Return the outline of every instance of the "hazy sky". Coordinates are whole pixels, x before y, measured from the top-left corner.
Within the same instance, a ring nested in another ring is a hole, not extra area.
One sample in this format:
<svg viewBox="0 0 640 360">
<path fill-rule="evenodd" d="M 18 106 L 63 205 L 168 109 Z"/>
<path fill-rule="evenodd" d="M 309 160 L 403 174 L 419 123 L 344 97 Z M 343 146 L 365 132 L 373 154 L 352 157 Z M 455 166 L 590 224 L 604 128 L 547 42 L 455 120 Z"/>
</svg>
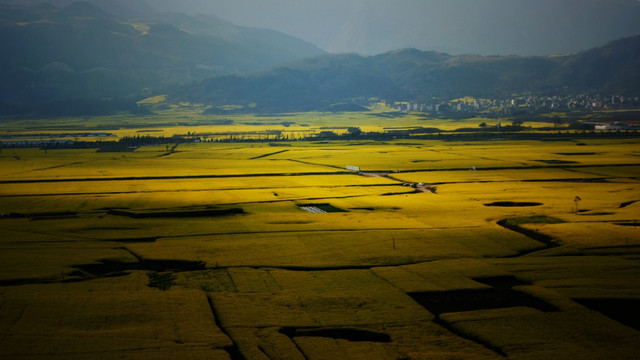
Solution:
<svg viewBox="0 0 640 360">
<path fill-rule="evenodd" d="M 275 29 L 307 40 L 330 52 L 356 52 L 371 54 L 407 47 L 446 52 L 454 54 L 467 53 L 491 54 L 543 55 L 573 52 L 600 45 L 622 37 L 640 34 L 640 2 L 636 0 L 232 0 L 147 0 L 149 4 L 163 11 L 171 10 L 180 12 L 213 14 L 239 25 Z"/>
<path fill-rule="evenodd" d="M 119 2 L 125 6 L 139 10 L 144 8 L 141 1 L 162 12 L 167 11 L 214 15 L 239 25 L 278 30 L 310 42 L 330 52 L 356 52 L 364 54 L 375 54 L 407 47 L 445 52 L 452 54 L 475 53 L 483 55 L 543 55 L 572 53 L 601 45 L 620 38 L 640 34 L 640 1 L 636 0 L 84 0 L 99 4 Z M 6 2 L 27 4 L 46 0 L 0 0 Z M 75 0 L 48 0 L 58 5 L 66 5 Z"/>
<path fill-rule="evenodd" d="M 182 12 L 201 13 L 209 13 L 230 21 L 238 25 L 274 29 L 311 41 L 318 39 L 325 32 L 332 28 L 339 27 L 349 20 L 349 14 L 353 12 L 358 3 L 366 2 L 361 0 L 223 0 L 157 0 L 149 3 L 161 10 L 170 10 Z"/>
</svg>

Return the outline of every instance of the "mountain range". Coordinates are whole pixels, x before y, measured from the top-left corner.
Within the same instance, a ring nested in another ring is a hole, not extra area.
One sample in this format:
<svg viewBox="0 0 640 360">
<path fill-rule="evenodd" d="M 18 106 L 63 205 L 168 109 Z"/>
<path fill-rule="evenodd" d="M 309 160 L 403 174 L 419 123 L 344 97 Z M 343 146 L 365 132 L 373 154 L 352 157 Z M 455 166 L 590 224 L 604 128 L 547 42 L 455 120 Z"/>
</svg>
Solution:
<svg viewBox="0 0 640 360">
<path fill-rule="evenodd" d="M 463 55 L 455 56 L 436 52 L 405 49 L 372 56 L 363 56 L 354 54 L 326 55 L 301 60 L 267 70 L 249 74 L 224 76 L 204 80 L 197 84 L 174 89 L 172 95 L 173 101 L 190 101 L 214 105 L 232 104 L 245 106 L 253 103 L 253 111 L 298 111 L 328 109 L 340 104 L 350 103 L 352 99 L 375 97 L 387 100 L 412 101 L 430 103 L 467 96 L 486 98 L 507 98 L 515 94 L 559 95 L 589 93 L 613 93 L 639 96 L 640 92 L 640 35 L 611 42 L 603 46 L 572 55 L 539 57 Z"/>
<path fill-rule="evenodd" d="M 74 2 L 62 9 L 46 3 L 29 7 L 14 5 L 0 5 L 0 96 L 4 105 L 29 106 L 79 99 L 123 98 L 148 94 L 168 86 L 187 83 L 215 76 L 256 70 L 280 63 L 326 53 L 314 45 L 277 31 L 240 27 L 211 16 L 189 16 L 182 14 L 164 14 L 152 13 L 145 18 L 123 18 L 106 11 L 96 5 L 86 2 Z M 136 11 L 124 6 L 117 7 L 118 2 L 101 1 L 110 5 L 110 9 L 123 16 L 137 15 Z"/>
<path fill-rule="evenodd" d="M 547 56 L 505 56 L 451 55 L 441 52 L 404 49 L 368 56 L 353 53 L 329 54 L 312 44 L 277 31 L 239 26 L 213 16 L 157 12 L 140 0 L 90 0 L 83 2 L 52 0 L 56 4 L 37 4 L 30 6 L 10 4 L 0 6 L 0 115 L 17 114 L 39 116 L 107 113 L 117 110 L 139 111 L 135 101 L 158 94 L 169 94 L 169 101 L 211 104 L 214 110 L 220 105 L 251 105 L 252 111 L 289 111 L 348 108 L 353 99 L 375 97 L 388 100 L 431 102 L 435 99 L 450 99 L 464 96 L 499 97 L 528 93 L 555 95 L 594 92 L 629 94 L 638 96 L 640 92 L 640 36 L 628 37 L 599 47 L 569 55 Z"/>
</svg>

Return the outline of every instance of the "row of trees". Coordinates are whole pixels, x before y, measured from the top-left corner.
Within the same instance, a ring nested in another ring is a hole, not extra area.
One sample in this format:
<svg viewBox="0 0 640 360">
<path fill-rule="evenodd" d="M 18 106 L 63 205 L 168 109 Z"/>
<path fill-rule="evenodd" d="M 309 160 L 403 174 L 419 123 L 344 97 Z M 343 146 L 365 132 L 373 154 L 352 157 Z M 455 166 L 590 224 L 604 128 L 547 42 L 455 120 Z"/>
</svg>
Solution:
<svg viewBox="0 0 640 360">
<path fill-rule="evenodd" d="M 388 132 L 364 132 L 358 127 L 348 127 L 344 133 L 338 133 L 328 130 L 317 133 L 311 131 L 300 136 L 292 137 L 282 132 L 276 132 L 262 135 L 253 133 L 204 134 L 190 133 L 186 135 L 177 135 L 170 137 L 145 135 L 127 136 L 115 141 L 79 141 L 53 142 L 47 145 L 34 143 L 34 147 L 40 147 L 44 149 L 61 148 L 97 148 L 102 152 L 129 152 L 143 146 L 164 146 L 166 152 L 172 152 L 179 144 L 198 142 L 285 142 L 302 140 L 308 141 L 347 140 L 370 140 L 419 139 L 480 140 L 495 137 L 497 126 L 489 126 L 484 123 L 478 128 L 458 129 L 454 131 L 445 131 L 435 128 L 421 128 L 406 130 L 399 130 Z M 595 131 L 591 129 L 569 129 L 550 133 L 546 132 L 528 132 L 520 123 L 513 123 L 509 126 L 501 127 L 500 136 L 515 139 L 574 138 L 597 138 L 640 137 L 640 130 Z M 555 129 L 551 128 L 537 128 L 536 130 Z"/>
</svg>

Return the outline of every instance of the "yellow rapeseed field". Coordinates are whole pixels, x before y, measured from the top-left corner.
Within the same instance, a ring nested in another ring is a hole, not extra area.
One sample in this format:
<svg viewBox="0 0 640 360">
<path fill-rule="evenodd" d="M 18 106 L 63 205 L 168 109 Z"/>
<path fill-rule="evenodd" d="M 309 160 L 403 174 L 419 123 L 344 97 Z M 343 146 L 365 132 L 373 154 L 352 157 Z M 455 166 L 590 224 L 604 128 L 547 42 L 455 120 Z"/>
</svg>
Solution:
<svg viewBox="0 0 640 360">
<path fill-rule="evenodd" d="M 435 127 L 446 129 L 474 126 L 478 119 L 453 120 L 427 119 L 415 112 L 389 119 L 391 109 L 380 106 L 367 113 L 202 116 L 203 106 L 183 104 L 154 115 L 135 118 L 122 115 L 109 118 L 8 121 L 0 134 L 92 131 L 101 127 L 115 135 L 111 141 L 134 135 L 165 136 L 199 134 L 205 139 L 224 138 L 220 133 L 256 133 L 277 130 L 290 135 L 289 141 L 185 143 L 142 147 L 125 152 L 100 152 L 94 149 L 2 148 L 0 161 L 0 358 L 103 359 L 123 358 L 196 359 L 432 359 L 633 358 L 640 350 L 640 323 L 634 313 L 640 303 L 638 257 L 640 246 L 640 139 L 574 139 L 554 141 L 450 141 L 406 139 L 389 141 L 292 141 L 296 134 L 360 127 L 365 131 L 383 131 L 385 127 Z"/>
</svg>

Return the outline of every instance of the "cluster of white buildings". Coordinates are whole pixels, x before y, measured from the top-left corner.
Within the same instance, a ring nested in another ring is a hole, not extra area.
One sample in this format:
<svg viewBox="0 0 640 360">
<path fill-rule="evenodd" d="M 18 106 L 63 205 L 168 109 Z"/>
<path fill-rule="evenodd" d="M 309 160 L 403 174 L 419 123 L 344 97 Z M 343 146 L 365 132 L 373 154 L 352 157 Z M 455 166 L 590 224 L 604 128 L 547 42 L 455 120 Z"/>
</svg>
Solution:
<svg viewBox="0 0 640 360">
<path fill-rule="evenodd" d="M 640 107 L 640 98 L 620 95 L 580 94 L 581 95 L 553 96 L 525 96 L 503 99 L 481 99 L 467 98 L 428 104 L 418 102 L 396 103 L 396 110 L 403 112 L 453 113 L 466 113 L 483 112 L 493 115 L 510 115 L 515 113 L 572 110 L 595 110 L 628 109 Z"/>
</svg>

